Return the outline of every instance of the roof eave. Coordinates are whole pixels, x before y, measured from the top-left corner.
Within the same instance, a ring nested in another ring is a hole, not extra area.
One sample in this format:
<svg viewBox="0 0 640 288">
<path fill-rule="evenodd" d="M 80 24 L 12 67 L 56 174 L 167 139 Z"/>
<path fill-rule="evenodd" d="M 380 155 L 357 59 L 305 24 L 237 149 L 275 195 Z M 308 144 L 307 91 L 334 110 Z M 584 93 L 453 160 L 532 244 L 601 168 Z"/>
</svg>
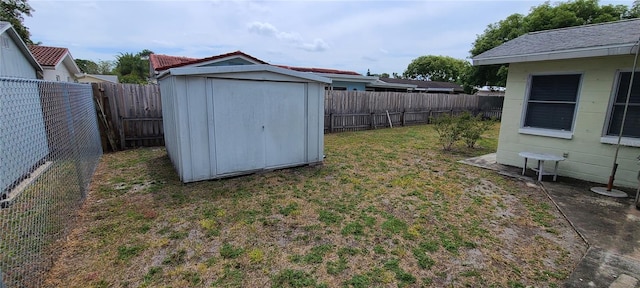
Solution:
<svg viewBox="0 0 640 288">
<path fill-rule="evenodd" d="M 514 63 L 529 62 L 572 59 L 577 58 L 584 58 L 608 56 L 614 56 L 634 54 L 638 50 L 638 46 L 635 42 L 618 45 L 587 48 L 558 51 L 507 56 L 503 56 L 482 58 L 473 58 L 472 62 L 474 66 Z"/>
</svg>

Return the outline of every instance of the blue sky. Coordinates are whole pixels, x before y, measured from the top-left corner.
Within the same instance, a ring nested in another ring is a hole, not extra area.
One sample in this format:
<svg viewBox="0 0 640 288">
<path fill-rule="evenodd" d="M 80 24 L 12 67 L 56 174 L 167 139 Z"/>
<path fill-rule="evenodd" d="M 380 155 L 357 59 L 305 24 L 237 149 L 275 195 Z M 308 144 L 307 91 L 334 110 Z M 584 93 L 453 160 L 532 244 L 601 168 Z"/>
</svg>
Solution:
<svg viewBox="0 0 640 288">
<path fill-rule="evenodd" d="M 341 69 L 365 73 L 368 69 L 373 73 L 402 73 L 413 59 L 423 55 L 444 55 L 462 59 L 468 58 L 473 41 L 490 24 L 499 21 L 514 13 L 527 14 L 531 7 L 539 5 L 545 1 L 482 1 L 478 0 L 456 1 L 385 1 L 363 0 L 341 1 L 242 1 L 222 0 L 200 1 L 157 0 L 151 1 L 90 1 L 30 0 L 30 5 L 36 10 L 24 20 L 34 40 L 44 45 L 69 48 L 75 59 L 112 60 L 121 52 L 136 53 L 146 48 L 160 54 L 199 58 L 240 50 L 269 63 L 294 66 Z M 601 4 L 618 4 L 631 5 L 632 0 L 624 1 L 601 1 Z"/>
</svg>

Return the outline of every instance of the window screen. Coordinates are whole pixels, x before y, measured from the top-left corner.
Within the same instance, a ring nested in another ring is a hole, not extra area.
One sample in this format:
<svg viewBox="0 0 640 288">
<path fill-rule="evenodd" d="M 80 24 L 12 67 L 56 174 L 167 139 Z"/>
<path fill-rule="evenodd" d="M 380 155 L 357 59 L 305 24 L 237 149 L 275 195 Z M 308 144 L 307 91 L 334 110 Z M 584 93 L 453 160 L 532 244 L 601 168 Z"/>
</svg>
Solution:
<svg viewBox="0 0 640 288">
<path fill-rule="evenodd" d="M 529 127 L 571 131 L 575 112 L 576 104 L 581 77 L 581 74 L 565 74 L 563 75 L 537 75 L 531 77 L 530 87 L 526 113 L 524 123 L 524 127 Z"/>
<path fill-rule="evenodd" d="M 626 99 L 628 92 L 631 76 L 631 72 L 620 72 L 616 86 L 616 92 L 614 95 L 615 98 L 611 108 L 609 123 L 607 131 L 607 135 L 618 136 L 622 126 L 622 121 Z M 636 71 L 631 92 L 630 99 L 623 132 L 623 137 L 627 137 L 640 138 L 640 72 Z"/>
</svg>

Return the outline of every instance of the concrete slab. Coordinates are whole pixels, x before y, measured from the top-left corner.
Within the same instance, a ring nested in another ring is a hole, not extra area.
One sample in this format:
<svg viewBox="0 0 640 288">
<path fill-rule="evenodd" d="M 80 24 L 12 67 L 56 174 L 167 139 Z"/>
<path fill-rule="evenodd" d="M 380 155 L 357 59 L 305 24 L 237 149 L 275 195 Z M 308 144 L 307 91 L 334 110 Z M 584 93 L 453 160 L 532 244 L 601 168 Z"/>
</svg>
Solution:
<svg viewBox="0 0 640 288">
<path fill-rule="evenodd" d="M 630 198 L 613 198 L 591 192 L 590 188 L 601 184 L 577 180 L 564 177 L 559 177 L 557 182 L 548 181 L 540 182 L 535 182 L 533 172 L 524 176 L 520 175 L 521 168 L 502 165 L 495 162 L 495 153 L 459 161 L 463 163 L 496 171 L 501 174 L 518 178 L 541 186 L 562 213 L 590 247 L 586 254 L 565 283 L 566 287 L 640 287 L 638 283 L 640 278 L 640 211 L 636 209 L 634 201 L 635 191 L 628 189 L 621 189 L 628 194 Z"/>
</svg>

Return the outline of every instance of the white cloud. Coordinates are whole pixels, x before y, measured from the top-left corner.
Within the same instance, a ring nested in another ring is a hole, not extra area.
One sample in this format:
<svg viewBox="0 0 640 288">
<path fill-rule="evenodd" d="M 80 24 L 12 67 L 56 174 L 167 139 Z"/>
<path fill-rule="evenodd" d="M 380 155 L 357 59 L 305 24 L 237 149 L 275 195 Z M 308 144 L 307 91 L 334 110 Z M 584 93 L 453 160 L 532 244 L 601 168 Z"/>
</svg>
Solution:
<svg viewBox="0 0 640 288">
<path fill-rule="evenodd" d="M 320 39 L 313 39 L 315 40 L 311 43 L 304 43 L 299 47 L 302 49 L 308 51 L 315 52 L 319 52 L 324 51 L 329 49 L 329 46 L 324 40 Z"/>
<path fill-rule="evenodd" d="M 247 24 L 248 31 L 262 36 L 273 37 L 279 40 L 282 40 L 289 43 L 293 46 L 306 51 L 313 52 L 319 52 L 327 50 L 329 46 L 323 39 L 317 38 L 310 42 L 305 42 L 303 38 L 300 34 L 293 32 L 287 32 L 281 31 L 271 24 L 267 22 L 261 22 L 255 21 Z"/>
<path fill-rule="evenodd" d="M 274 26 L 269 23 L 253 22 L 252 22 L 247 25 L 248 27 L 249 32 L 250 32 L 265 36 L 277 36 L 279 32 Z"/>
</svg>

